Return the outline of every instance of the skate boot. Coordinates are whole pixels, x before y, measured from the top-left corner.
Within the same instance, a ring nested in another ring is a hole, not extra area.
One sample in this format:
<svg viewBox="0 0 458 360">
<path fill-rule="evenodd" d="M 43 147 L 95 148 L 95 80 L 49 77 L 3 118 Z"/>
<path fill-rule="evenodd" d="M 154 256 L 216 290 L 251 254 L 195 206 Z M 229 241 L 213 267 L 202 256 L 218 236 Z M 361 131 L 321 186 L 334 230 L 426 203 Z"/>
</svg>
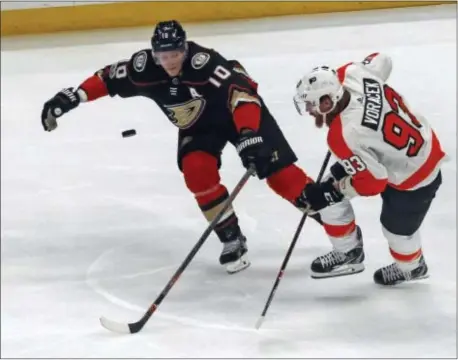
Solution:
<svg viewBox="0 0 458 360">
<path fill-rule="evenodd" d="M 227 273 L 232 274 L 240 271 L 250 266 L 250 262 L 247 258 L 246 254 L 248 250 L 246 244 L 246 237 L 242 235 L 234 240 L 225 243 L 221 254 L 219 260 L 221 265 L 225 265 Z"/>
<path fill-rule="evenodd" d="M 356 274 L 362 272 L 365 268 L 363 262 L 365 258 L 363 247 L 363 241 L 361 229 L 357 225 L 357 236 L 358 244 L 356 247 L 345 253 L 334 250 L 325 255 L 318 257 L 312 262 L 311 269 L 311 277 L 315 279 L 319 279 Z"/>
<path fill-rule="evenodd" d="M 375 283 L 382 285 L 395 285 L 400 283 L 428 278 L 428 268 L 424 259 L 423 255 L 421 255 L 418 266 L 410 271 L 402 271 L 396 262 L 385 267 L 378 269 L 374 274 L 374 279 Z"/>
<path fill-rule="evenodd" d="M 250 266 L 250 262 L 247 257 L 246 254 L 248 250 L 246 243 L 246 237 L 242 234 L 237 222 L 236 222 L 215 230 L 223 244 L 223 249 L 219 259 L 220 264 L 224 266 L 229 274 L 234 274 Z"/>
</svg>

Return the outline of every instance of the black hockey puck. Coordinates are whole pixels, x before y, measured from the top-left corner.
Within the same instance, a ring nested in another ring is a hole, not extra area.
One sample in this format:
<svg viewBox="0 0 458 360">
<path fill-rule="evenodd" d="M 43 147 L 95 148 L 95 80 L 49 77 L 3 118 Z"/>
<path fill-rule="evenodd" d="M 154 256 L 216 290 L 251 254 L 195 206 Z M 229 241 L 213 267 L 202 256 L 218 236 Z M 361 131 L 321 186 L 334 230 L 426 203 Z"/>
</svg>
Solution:
<svg viewBox="0 0 458 360">
<path fill-rule="evenodd" d="M 130 137 L 136 135 L 136 130 L 134 129 L 129 129 L 131 130 L 126 130 L 122 132 L 122 136 L 123 138 Z"/>
</svg>

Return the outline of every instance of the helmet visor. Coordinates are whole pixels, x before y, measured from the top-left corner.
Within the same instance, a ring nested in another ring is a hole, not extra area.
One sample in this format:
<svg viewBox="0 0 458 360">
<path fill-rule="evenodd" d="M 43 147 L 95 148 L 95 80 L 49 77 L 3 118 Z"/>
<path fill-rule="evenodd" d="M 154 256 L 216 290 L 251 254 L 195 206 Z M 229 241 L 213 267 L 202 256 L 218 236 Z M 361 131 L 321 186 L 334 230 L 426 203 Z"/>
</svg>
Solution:
<svg viewBox="0 0 458 360">
<path fill-rule="evenodd" d="M 164 51 L 156 52 L 152 52 L 153 57 L 156 64 L 160 65 L 166 69 L 173 68 L 177 66 L 181 66 L 186 56 L 186 49 L 179 50 Z"/>
</svg>

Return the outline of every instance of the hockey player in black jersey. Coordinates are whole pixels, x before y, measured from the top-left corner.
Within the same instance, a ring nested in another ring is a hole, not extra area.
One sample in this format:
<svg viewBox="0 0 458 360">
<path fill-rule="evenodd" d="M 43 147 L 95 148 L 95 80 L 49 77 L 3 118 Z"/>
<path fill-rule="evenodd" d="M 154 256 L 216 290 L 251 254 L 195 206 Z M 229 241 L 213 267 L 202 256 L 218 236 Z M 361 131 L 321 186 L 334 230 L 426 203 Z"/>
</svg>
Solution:
<svg viewBox="0 0 458 360">
<path fill-rule="evenodd" d="M 257 85 L 247 74 L 239 62 L 227 60 L 217 52 L 187 40 L 185 31 L 177 21 L 168 21 L 157 24 L 151 42 L 151 48 L 138 51 L 127 61 L 122 61 L 106 66 L 84 81 L 77 89 L 67 87 L 45 103 L 42 113 L 42 125 L 47 132 L 57 128 L 56 119 L 76 107 L 82 102 L 92 101 L 107 95 L 125 97 L 142 96 L 155 101 L 170 122 L 178 128 L 178 143 L 177 156 L 178 166 L 184 177 L 185 184 L 194 196 L 201 210 L 208 221 L 212 220 L 223 206 L 228 196 L 228 191 L 220 181 L 221 152 L 228 142 L 235 146 L 244 166 L 254 165 L 259 179 L 266 179 L 269 186 L 278 194 L 296 206 L 306 185 L 313 181 L 295 164 L 297 158 L 270 112 L 257 92 Z M 224 246 L 219 260 L 231 274 L 250 266 L 245 254 L 247 250 L 246 239 L 239 226 L 236 214 L 232 206 L 222 218 L 214 230 Z"/>
</svg>

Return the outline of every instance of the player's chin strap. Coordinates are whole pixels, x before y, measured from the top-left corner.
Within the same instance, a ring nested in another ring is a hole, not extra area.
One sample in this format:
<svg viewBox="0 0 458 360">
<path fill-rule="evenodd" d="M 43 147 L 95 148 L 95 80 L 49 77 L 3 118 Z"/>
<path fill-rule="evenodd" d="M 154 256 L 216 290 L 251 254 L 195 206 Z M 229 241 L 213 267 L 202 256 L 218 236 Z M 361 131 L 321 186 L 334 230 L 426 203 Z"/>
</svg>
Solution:
<svg viewBox="0 0 458 360">
<path fill-rule="evenodd" d="M 300 116 L 301 114 L 301 116 L 306 115 L 302 111 L 300 107 L 299 103 L 304 103 L 304 109 L 305 107 L 305 103 L 303 101 L 299 101 L 298 99 L 298 95 L 295 95 L 293 98 L 293 102 L 296 109 Z"/>
</svg>

